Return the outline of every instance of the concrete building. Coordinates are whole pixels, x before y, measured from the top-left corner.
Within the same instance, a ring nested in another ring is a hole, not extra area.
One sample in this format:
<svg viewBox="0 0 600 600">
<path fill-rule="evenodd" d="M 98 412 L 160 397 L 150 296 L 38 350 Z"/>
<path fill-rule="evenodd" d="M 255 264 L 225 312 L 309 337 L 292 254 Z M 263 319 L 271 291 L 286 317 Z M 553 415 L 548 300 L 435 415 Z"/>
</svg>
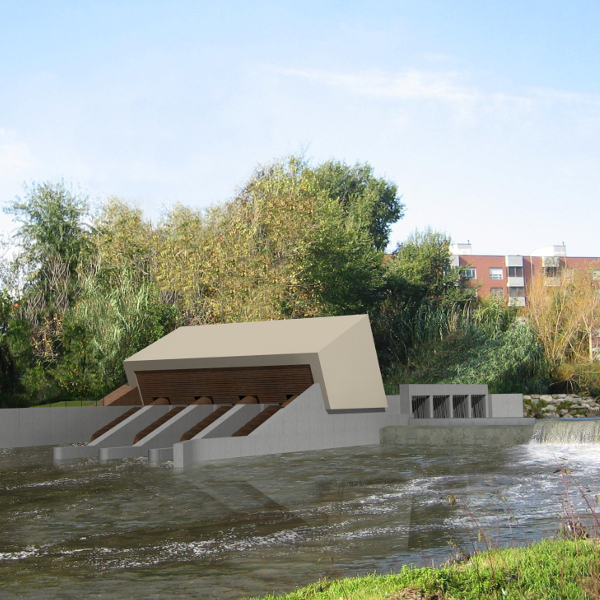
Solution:
<svg viewBox="0 0 600 600">
<path fill-rule="evenodd" d="M 464 244 L 457 243 L 450 246 L 453 266 L 465 267 L 467 276 L 479 297 L 507 298 L 510 306 L 524 307 L 527 302 L 527 286 L 537 274 L 544 276 L 546 286 L 559 285 L 561 276 L 568 276 L 574 270 L 591 270 L 593 278 L 600 282 L 600 257 L 568 257 L 565 245 L 557 245 L 540 248 L 527 255 L 474 255 L 470 243 Z"/>
<path fill-rule="evenodd" d="M 124 361 L 128 384 L 104 398 L 104 406 L 67 409 L 5 409 L 0 419 L 0 447 L 88 442 L 84 445 L 58 446 L 53 449 L 54 460 L 94 457 L 105 460 L 146 456 L 150 461 L 171 460 L 177 468 L 208 460 L 376 444 L 385 439 L 387 443 L 428 443 L 438 435 L 446 441 L 476 439 L 485 444 L 485 436 L 473 437 L 474 428 L 500 425 L 533 427 L 532 420 L 523 419 L 522 395 L 490 395 L 486 386 L 400 385 L 399 394 L 385 396 L 368 315 L 349 316 L 188 327 L 181 327 Z M 413 429 L 409 439 L 396 429 Z M 458 427 L 464 430 L 457 438 Z"/>
</svg>

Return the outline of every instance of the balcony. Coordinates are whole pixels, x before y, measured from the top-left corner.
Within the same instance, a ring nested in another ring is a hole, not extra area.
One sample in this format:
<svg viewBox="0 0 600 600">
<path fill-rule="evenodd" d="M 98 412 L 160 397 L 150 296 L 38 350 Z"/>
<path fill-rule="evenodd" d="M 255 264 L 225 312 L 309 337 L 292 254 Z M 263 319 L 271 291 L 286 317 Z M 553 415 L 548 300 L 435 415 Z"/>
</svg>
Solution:
<svg viewBox="0 0 600 600">
<path fill-rule="evenodd" d="M 513 277 L 509 276 L 507 279 L 507 285 L 509 288 L 512 287 L 516 287 L 523 288 L 525 285 L 524 278 L 523 276 L 517 277 Z"/>
<path fill-rule="evenodd" d="M 524 307 L 526 304 L 526 298 L 524 297 L 509 297 L 508 300 L 508 306 L 520 307 Z"/>
<path fill-rule="evenodd" d="M 505 263 L 506 267 L 523 267 L 523 256 L 519 255 L 506 255 L 505 258 Z"/>
<path fill-rule="evenodd" d="M 560 257 L 558 256 L 543 256 L 542 259 L 542 267 L 547 268 L 557 268 L 561 266 L 560 263 Z"/>
</svg>

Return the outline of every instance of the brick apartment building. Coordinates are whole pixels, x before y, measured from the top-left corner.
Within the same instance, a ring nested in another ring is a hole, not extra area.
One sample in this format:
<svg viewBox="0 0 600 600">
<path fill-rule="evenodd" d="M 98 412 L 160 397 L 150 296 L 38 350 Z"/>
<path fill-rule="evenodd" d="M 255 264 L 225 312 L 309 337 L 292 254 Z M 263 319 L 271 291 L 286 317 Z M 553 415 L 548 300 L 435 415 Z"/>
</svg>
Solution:
<svg viewBox="0 0 600 600">
<path fill-rule="evenodd" d="M 507 297 L 509 305 L 522 307 L 526 305 L 526 287 L 534 276 L 541 274 L 546 277 L 545 285 L 559 285 L 561 275 L 566 274 L 573 270 L 591 270 L 593 278 L 600 281 L 600 257 L 567 257 L 565 245 L 556 245 L 538 249 L 527 256 L 517 255 L 473 255 L 471 244 L 451 244 L 450 249 L 453 266 L 465 266 L 467 277 L 477 289 L 477 296 Z"/>
</svg>

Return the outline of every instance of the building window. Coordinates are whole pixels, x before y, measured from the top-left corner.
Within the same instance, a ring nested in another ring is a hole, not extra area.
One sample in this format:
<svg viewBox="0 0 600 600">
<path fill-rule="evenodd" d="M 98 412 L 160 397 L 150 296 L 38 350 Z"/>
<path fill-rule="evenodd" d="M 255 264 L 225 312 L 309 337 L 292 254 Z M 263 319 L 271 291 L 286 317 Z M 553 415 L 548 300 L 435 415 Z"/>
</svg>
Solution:
<svg viewBox="0 0 600 600">
<path fill-rule="evenodd" d="M 490 279 L 495 280 L 502 280 L 503 278 L 503 269 L 501 268 L 490 268 L 489 271 L 490 275 Z"/>
<path fill-rule="evenodd" d="M 508 289 L 508 293 L 509 297 L 513 298 L 520 297 L 524 297 L 525 295 L 525 289 L 522 287 L 511 287 Z"/>
<path fill-rule="evenodd" d="M 555 278 L 559 276 L 559 267 L 543 267 L 543 276 L 551 278 Z"/>
<path fill-rule="evenodd" d="M 491 288 L 490 291 L 490 296 L 493 298 L 497 298 L 497 299 L 505 297 L 504 296 L 504 290 L 503 288 L 499 288 L 495 287 L 497 288 Z"/>
<path fill-rule="evenodd" d="M 470 280 L 476 279 L 476 269 L 474 268 L 468 268 L 464 270 L 464 278 Z"/>
<path fill-rule="evenodd" d="M 508 277 L 523 277 L 523 267 L 517 267 L 509 266 L 508 269 Z"/>
<path fill-rule="evenodd" d="M 596 281 L 600 281 L 600 270 L 593 270 L 592 273 L 592 279 Z"/>
</svg>

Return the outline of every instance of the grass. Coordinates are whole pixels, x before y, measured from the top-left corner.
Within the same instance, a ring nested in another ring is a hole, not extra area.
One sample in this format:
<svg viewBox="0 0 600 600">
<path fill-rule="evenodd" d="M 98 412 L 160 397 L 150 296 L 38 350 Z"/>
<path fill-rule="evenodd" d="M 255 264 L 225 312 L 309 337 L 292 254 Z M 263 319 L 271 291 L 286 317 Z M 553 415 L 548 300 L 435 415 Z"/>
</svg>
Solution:
<svg viewBox="0 0 600 600">
<path fill-rule="evenodd" d="M 384 575 L 375 574 L 359 577 L 329 581 L 324 580 L 284 595 L 267 595 L 261 600 L 411 600 L 415 599 L 440 600 L 518 599 L 579 600 L 600 598 L 599 579 L 599 549 L 595 540 L 546 540 L 521 548 L 495 549 L 483 552 L 462 563 L 436 568 L 416 568 L 406 565 L 398 574 Z"/>
<path fill-rule="evenodd" d="M 403 566 L 399 573 L 385 575 L 371 574 L 367 576 L 343 579 L 326 579 L 283 595 L 272 595 L 248 600 L 510 600 L 600 600 L 600 519 L 595 507 L 600 501 L 600 494 L 592 501 L 589 495 L 590 489 L 572 476 L 570 470 L 556 463 L 564 486 L 565 496 L 562 502 L 563 519 L 558 531 L 559 539 L 545 539 L 522 547 L 496 549 L 465 504 L 453 496 L 448 496 L 448 502 L 461 506 L 479 532 L 478 539 L 487 549 L 481 553 L 474 548 L 472 557 L 462 549 L 458 559 L 441 566 L 416 568 L 412 565 Z M 584 525 L 574 510 L 573 490 L 577 490 L 587 506 Z M 510 522 L 519 522 L 512 514 Z"/>
<path fill-rule="evenodd" d="M 92 406 L 96 404 L 96 401 L 61 401 L 50 404 L 46 404 L 38 405 L 35 407 L 73 407 L 88 406 Z"/>
</svg>

